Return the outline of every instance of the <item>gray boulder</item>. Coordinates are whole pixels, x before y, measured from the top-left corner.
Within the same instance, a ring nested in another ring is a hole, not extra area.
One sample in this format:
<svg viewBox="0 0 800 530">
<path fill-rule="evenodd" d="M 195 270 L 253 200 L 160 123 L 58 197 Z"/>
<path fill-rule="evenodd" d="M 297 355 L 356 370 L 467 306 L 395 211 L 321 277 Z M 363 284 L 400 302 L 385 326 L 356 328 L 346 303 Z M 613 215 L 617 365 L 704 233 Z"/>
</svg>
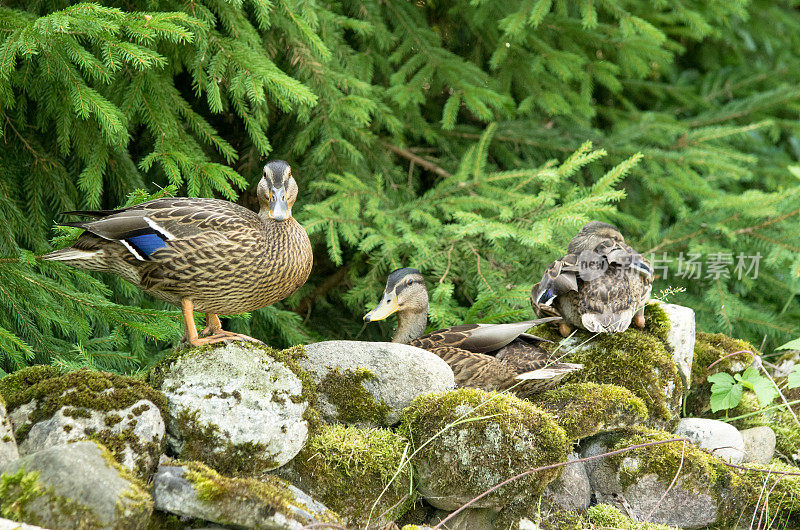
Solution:
<svg viewBox="0 0 800 530">
<path fill-rule="evenodd" d="M 168 409 L 167 438 L 171 447 L 182 459 L 202 461 L 223 472 L 256 474 L 276 468 L 290 461 L 302 448 L 308 436 L 308 424 L 304 416 L 309 404 L 304 395 L 301 380 L 286 365 L 274 357 L 280 353 L 266 347 L 238 342 L 217 347 L 187 350 L 158 368 L 159 376 L 154 383 L 166 396 Z"/>
<path fill-rule="evenodd" d="M 745 448 L 742 434 L 730 424 L 717 420 L 702 418 L 682 418 L 676 428 L 675 434 L 686 438 L 699 447 L 732 464 L 740 464 L 745 458 Z"/>
<path fill-rule="evenodd" d="M 113 458 L 103 447 L 93 441 L 84 441 L 48 448 L 21 458 L 3 468 L 2 472 L 6 479 L 17 483 L 11 494 L 20 497 L 10 503 L 18 505 L 20 521 L 49 528 L 68 529 L 137 529 L 146 527 L 152 510 L 152 499 Z"/>
<path fill-rule="evenodd" d="M 275 530 L 300 530 L 308 525 L 327 523 L 340 523 L 338 516 L 299 489 L 274 476 L 265 477 L 264 481 L 223 477 L 203 464 L 194 462 L 175 464 L 168 461 L 159 466 L 155 475 L 153 496 L 156 509 L 174 514 L 231 526 Z"/>
<path fill-rule="evenodd" d="M 125 467 L 143 477 L 149 474 L 155 467 L 165 433 L 165 425 L 158 407 L 149 400 L 142 399 L 124 409 L 98 410 L 82 407 L 65 406 L 60 408 L 49 418 L 33 423 L 19 447 L 20 454 L 24 456 L 35 453 L 44 449 L 93 436 L 115 448 L 117 458 Z M 22 406 L 15 410 L 14 420 L 20 424 L 27 424 L 32 407 Z"/>
<path fill-rule="evenodd" d="M 586 462 L 586 468 L 593 494 L 599 504 L 609 504 L 618 508 L 629 515 L 631 519 L 641 521 L 649 516 L 649 522 L 689 529 L 702 528 L 719 522 L 728 516 L 725 507 L 719 505 L 713 485 L 702 485 L 689 482 L 685 476 L 680 476 L 670 489 L 671 479 L 663 478 L 643 467 L 641 460 L 636 456 L 621 456 L 620 459 L 602 458 Z M 604 435 L 588 444 L 580 455 L 585 458 L 605 453 L 611 449 L 609 435 Z M 686 451 L 687 459 L 692 457 L 691 451 Z"/>
<path fill-rule="evenodd" d="M 658 303 L 666 313 L 669 318 L 671 326 L 667 336 L 667 341 L 673 350 L 673 356 L 686 389 L 688 389 L 691 381 L 691 370 L 694 352 L 696 330 L 695 329 L 695 318 L 694 309 L 674 304 L 665 303 L 657 300 L 652 301 Z"/>
<path fill-rule="evenodd" d="M 56 372 L 38 380 L 34 376 L 27 387 L 23 385 L 8 401 L 9 416 L 19 443 L 19 453 L 24 456 L 51 447 L 78 440 L 93 439 L 100 442 L 113 453 L 116 459 L 144 480 L 154 470 L 161 450 L 165 429 L 161 411 L 166 408 L 165 397 L 141 380 L 110 373 L 84 369 L 66 373 Z M 30 367 L 9 376 L 25 379 L 25 373 L 39 367 Z"/>
<path fill-rule="evenodd" d="M 584 462 L 578 462 L 565 465 L 560 476 L 548 484 L 543 493 L 543 497 L 562 510 L 571 510 L 582 511 L 588 508 L 590 504 L 592 491 Z M 567 462 L 573 462 L 579 459 L 580 455 L 573 452 L 567 456 Z"/>
<path fill-rule="evenodd" d="M 301 366 L 311 374 L 317 386 L 319 400 L 318 406 L 325 420 L 363 426 L 389 426 L 399 421 L 401 411 L 418 395 L 448 390 L 454 387 L 453 373 L 447 363 L 433 353 L 408 345 L 383 342 L 337 341 L 325 341 L 305 346 L 307 357 L 301 360 Z"/>
<path fill-rule="evenodd" d="M 19 456 L 18 450 L 11 422 L 7 415 L 5 405 L 2 396 L 0 396 L 0 468 L 9 463 L 17 459 Z"/>
<path fill-rule="evenodd" d="M 760 426 L 740 431 L 744 445 L 744 462 L 751 462 L 766 465 L 770 462 L 774 454 L 776 443 L 776 435 L 772 428 L 768 426 Z"/>
</svg>

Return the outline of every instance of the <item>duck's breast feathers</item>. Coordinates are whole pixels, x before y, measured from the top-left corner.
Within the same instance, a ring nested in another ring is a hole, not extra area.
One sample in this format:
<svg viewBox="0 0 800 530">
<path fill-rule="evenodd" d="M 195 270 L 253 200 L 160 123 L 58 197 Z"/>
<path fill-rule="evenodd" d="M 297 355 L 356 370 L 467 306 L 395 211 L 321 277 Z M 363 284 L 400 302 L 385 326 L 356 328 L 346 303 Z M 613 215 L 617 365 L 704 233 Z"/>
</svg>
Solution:
<svg viewBox="0 0 800 530">
<path fill-rule="evenodd" d="M 69 223 L 64 225 L 79 227 L 105 240 L 116 241 L 124 245 L 137 259 L 144 261 L 158 259 L 158 251 L 169 247 L 178 241 L 203 246 L 227 239 L 255 238 L 263 229 L 263 224 L 259 216 L 248 209 L 227 201 L 212 199 L 172 198 L 154 200 L 131 207 L 112 211 L 106 216 L 104 212 L 81 212 L 82 215 L 91 215 L 99 217 L 93 221 Z"/>
</svg>

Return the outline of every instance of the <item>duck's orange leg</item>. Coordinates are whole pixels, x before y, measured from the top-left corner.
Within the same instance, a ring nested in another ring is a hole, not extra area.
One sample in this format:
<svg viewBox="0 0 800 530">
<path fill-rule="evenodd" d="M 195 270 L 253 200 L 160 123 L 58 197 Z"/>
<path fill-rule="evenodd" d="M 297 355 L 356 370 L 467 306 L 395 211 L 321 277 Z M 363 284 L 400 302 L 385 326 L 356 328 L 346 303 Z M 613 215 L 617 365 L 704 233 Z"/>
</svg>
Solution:
<svg viewBox="0 0 800 530">
<path fill-rule="evenodd" d="M 202 338 L 198 334 L 195 324 L 193 314 L 193 305 L 191 301 L 185 299 L 181 301 L 181 305 L 186 332 L 184 337 L 184 341 L 193 346 L 198 346 L 222 342 L 244 341 L 260 343 L 262 342 L 246 335 L 230 332 L 223 330 L 219 317 L 215 314 L 206 313 L 207 325 L 202 331 L 201 335 L 211 334 Z"/>
<path fill-rule="evenodd" d="M 568 337 L 572 332 L 573 331 L 571 326 L 562 321 L 559 325 L 559 332 L 562 336 L 563 337 Z"/>
</svg>

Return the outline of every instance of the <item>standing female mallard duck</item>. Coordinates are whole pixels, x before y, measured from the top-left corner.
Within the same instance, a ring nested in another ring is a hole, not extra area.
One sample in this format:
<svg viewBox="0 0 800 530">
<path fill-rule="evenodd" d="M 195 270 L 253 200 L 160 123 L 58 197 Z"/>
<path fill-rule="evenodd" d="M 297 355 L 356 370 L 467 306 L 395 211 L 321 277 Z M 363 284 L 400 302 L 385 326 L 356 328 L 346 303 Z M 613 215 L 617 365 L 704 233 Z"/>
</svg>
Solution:
<svg viewBox="0 0 800 530">
<path fill-rule="evenodd" d="M 218 315 L 247 312 L 264 307 L 287 297 L 304 284 L 312 269 L 312 251 L 309 239 L 303 227 L 292 217 L 291 208 L 297 197 L 298 187 L 288 164 L 283 161 L 270 161 L 256 190 L 261 208 L 259 214 L 229 201 L 205 198 L 163 198 L 116 210 L 65 212 L 95 217 L 93 221 L 65 223 L 86 230 L 72 246 L 43 256 L 45 260 L 61 261 L 81 269 L 113 272 L 158 298 L 181 307 L 185 326 L 185 340 L 194 346 L 223 341 L 256 339 L 222 330 Z M 199 337 L 193 318 L 193 310 L 205 312 L 207 325 Z"/>
<path fill-rule="evenodd" d="M 568 336 L 575 327 L 594 332 L 622 332 L 628 328 L 632 320 L 637 327 L 644 328 L 644 308 L 650 296 L 652 285 L 652 270 L 648 261 L 625 242 L 621 233 L 612 225 L 596 221 L 588 223 L 573 237 L 568 246 L 568 254 L 552 263 L 545 272 L 541 282 L 534 286 L 531 293 L 531 303 L 537 315 L 559 315 L 564 319 L 560 326 L 561 335 Z"/>
<path fill-rule="evenodd" d="M 480 388 L 486 390 L 511 390 L 518 394 L 525 395 L 550 388 L 568 373 L 580 369 L 582 365 L 559 362 L 537 343 L 545 340 L 523 332 L 538 324 L 560 318 L 547 318 L 510 324 L 475 324 L 450 327 L 425 335 L 429 305 L 428 295 L 424 279 L 418 270 L 410 268 L 402 268 L 392 272 L 388 277 L 383 297 L 379 305 L 363 317 L 366 322 L 381 321 L 397 311 L 399 324 L 393 342 L 408 344 L 430 351 L 445 360 L 453 370 L 457 386 Z"/>
</svg>

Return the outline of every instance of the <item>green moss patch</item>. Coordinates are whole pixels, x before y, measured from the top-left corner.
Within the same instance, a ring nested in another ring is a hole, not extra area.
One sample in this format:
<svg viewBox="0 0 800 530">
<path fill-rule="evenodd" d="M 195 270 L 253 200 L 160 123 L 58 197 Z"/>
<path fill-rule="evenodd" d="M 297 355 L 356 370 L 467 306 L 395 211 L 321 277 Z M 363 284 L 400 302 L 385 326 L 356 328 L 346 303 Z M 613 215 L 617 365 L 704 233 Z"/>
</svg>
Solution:
<svg viewBox="0 0 800 530">
<path fill-rule="evenodd" d="M 651 302 L 646 305 L 644 314 L 645 318 L 645 324 L 644 331 L 658 338 L 662 341 L 666 343 L 671 326 L 670 319 L 666 312 L 660 304 Z"/>
<path fill-rule="evenodd" d="M 409 437 L 418 453 L 414 460 L 414 466 L 421 481 L 419 486 L 434 496 L 476 496 L 499 482 L 524 471 L 545 465 L 561 462 L 566 458 L 567 438 L 563 429 L 559 427 L 551 415 L 529 402 L 505 393 L 486 392 L 476 389 L 459 389 L 450 391 L 419 396 L 403 411 L 400 432 Z M 503 506 L 519 498 L 535 499 L 548 483 L 558 475 L 559 469 L 551 469 L 526 476 L 494 492 L 491 501 L 494 506 Z"/>
<path fill-rule="evenodd" d="M 65 407 L 70 407 L 67 412 L 73 416 L 86 417 L 87 409 L 104 412 L 124 409 L 141 400 L 149 400 L 157 406 L 163 415 L 166 411 L 166 400 L 164 396 L 139 380 L 110 373 L 84 369 L 53 377 L 47 377 L 16 392 L 7 399 L 9 411 L 35 400 L 37 405 L 30 415 L 28 423 L 19 427 L 15 433 L 18 444 L 24 440 L 31 426 L 37 422 L 51 418 L 57 411 Z"/>
<path fill-rule="evenodd" d="M 409 465 L 401 466 L 408 443 L 406 439 L 386 429 L 368 429 L 339 425 L 324 425 L 317 433 L 310 437 L 304 448 L 291 462 L 288 477 L 302 489 L 339 514 L 351 526 L 364 527 L 370 519 L 374 524 L 384 512 L 383 520 L 390 521 L 396 519 L 413 504 L 414 497 L 411 487 L 411 471 Z"/>
<path fill-rule="evenodd" d="M 260 480 L 225 477 L 200 462 L 176 461 L 167 464 L 181 466 L 186 470 L 184 477 L 193 485 L 199 500 L 213 505 L 215 510 L 221 514 L 223 524 L 230 524 L 236 521 L 243 503 L 257 506 L 268 515 L 278 512 L 291 519 L 294 510 L 299 509 L 309 513 L 315 512 L 299 500 L 289 488 L 287 483 L 275 476 L 266 476 Z M 334 512 L 315 513 L 317 521 L 338 524 L 342 521 Z M 304 524 L 307 521 L 298 521 Z"/>
<path fill-rule="evenodd" d="M 739 371 L 753 362 L 753 355 L 762 355 L 752 344 L 741 340 L 732 338 L 720 333 L 714 334 L 699 331 L 696 335 L 695 348 L 691 376 L 691 386 L 704 384 L 709 375 L 724 371 L 732 373 L 732 369 Z"/>
<path fill-rule="evenodd" d="M 339 421 L 350 424 L 371 424 L 387 426 L 387 417 L 392 408 L 381 401 L 377 401 L 373 395 L 361 383 L 375 378 L 374 374 L 364 367 L 353 370 L 349 369 L 342 371 L 334 368 L 328 372 L 318 385 L 317 390 L 326 396 L 329 402 L 336 407 Z"/>
<path fill-rule="evenodd" d="M 20 468 L 16 473 L 0 475 L 0 517 L 17 521 L 22 521 L 25 511 L 25 507 L 34 499 L 44 494 L 42 486 L 38 483 L 39 473 L 35 471 L 34 472 L 26 473 L 24 468 Z"/>
<path fill-rule="evenodd" d="M 585 331 L 578 331 L 560 346 L 550 344 L 549 348 L 560 347 L 559 352 L 568 352 L 567 361 L 584 364 L 584 368 L 569 375 L 567 382 L 612 384 L 626 388 L 643 401 L 647 408 L 650 421 L 654 425 L 672 427 L 677 423 L 683 385 L 674 360 L 663 341 L 656 336 L 641 330 L 630 328 L 623 333 L 603 334 L 591 334 Z"/>
<path fill-rule="evenodd" d="M 539 394 L 531 399 L 538 405 L 553 415 L 560 426 L 564 428 L 568 439 L 574 440 L 591 436 L 598 433 L 622 428 L 642 422 L 648 418 L 647 408 L 644 401 L 625 388 L 609 384 L 580 383 L 565 385 Z"/>
<path fill-rule="evenodd" d="M 588 509 L 585 514 L 584 518 L 589 528 L 612 528 L 616 530 L 677 530 L 673 527 L 650 523 L 633 521 L 622 513 L 616 508 L 610 505 L 604 504 L 598 504 Z"/>
<path fill-rule="evenodd" d="M 0 379 L 0 394 L 6 403 L 12 400 L 14 395 L 46 379 L 60 376 L 64 373 L 60 368 L 50 365 L 36 365 L 27 367 L 9 374 Z"/>
</svg>

